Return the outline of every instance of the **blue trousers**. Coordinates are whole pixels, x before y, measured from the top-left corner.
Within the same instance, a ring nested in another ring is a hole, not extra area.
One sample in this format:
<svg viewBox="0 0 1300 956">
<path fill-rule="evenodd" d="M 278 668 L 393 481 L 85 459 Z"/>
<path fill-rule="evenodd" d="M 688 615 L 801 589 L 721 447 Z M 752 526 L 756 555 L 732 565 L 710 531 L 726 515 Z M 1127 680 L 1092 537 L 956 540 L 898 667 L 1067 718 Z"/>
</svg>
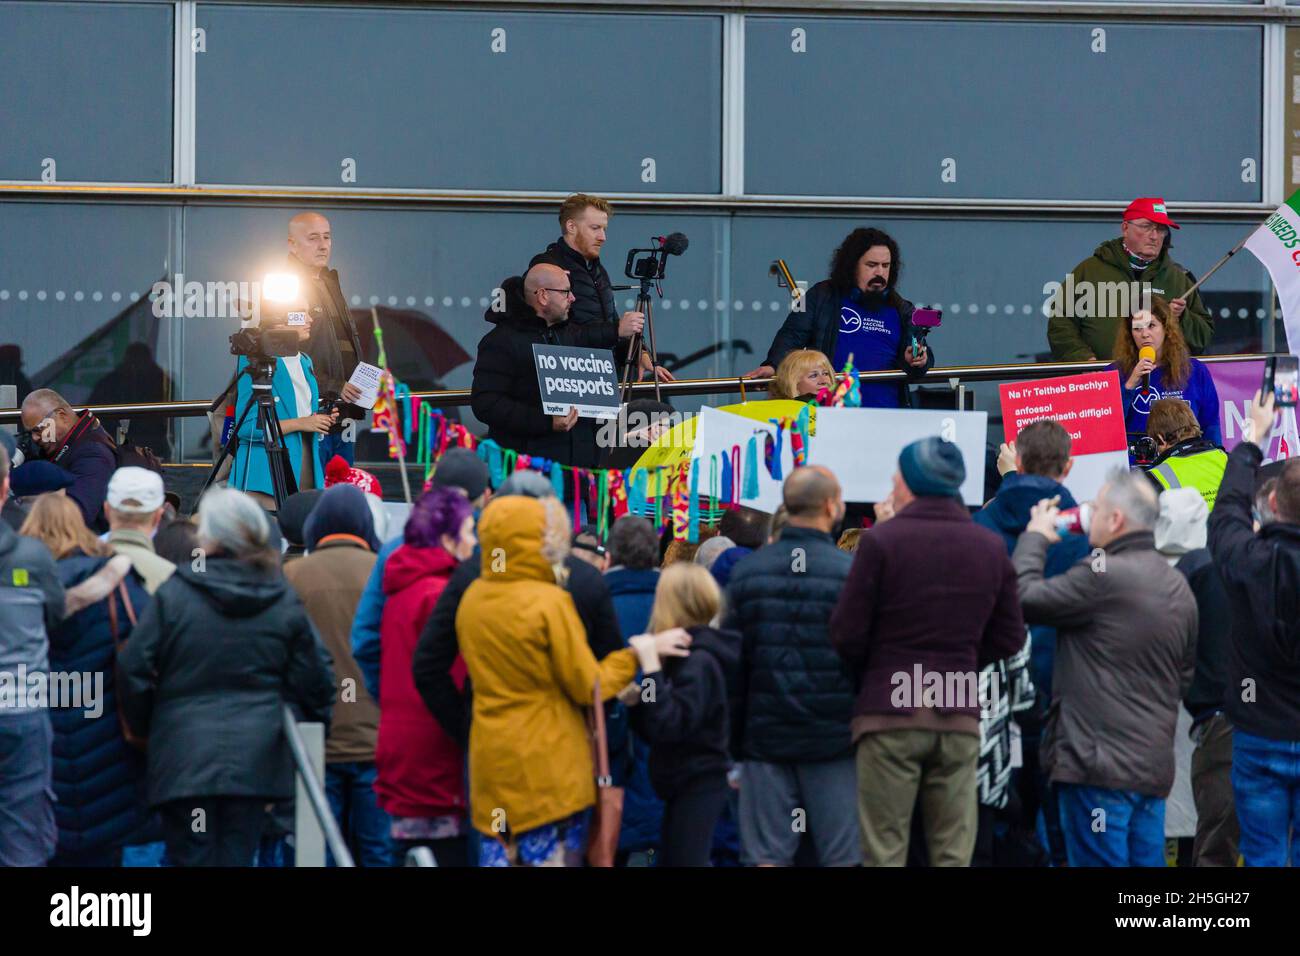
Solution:
<svg viewBox="0 0 1300 956">
<path fill-rule="evenodd" d="M 1240 851 L 1247 866 L 1288 866 L 1292 831 L 1300 829 L 1300 741 L 1274 741 L 1234 729 L 1231 778 L 1240 832 Z"/>
<path fill-rule="evenodd" d="M 321 436 L 317 447 L 322 466 L 325 467 L 336 454 L 342 456 L 351 465 L 355 463 L 355 442 L 345 441 L 342 434 L 327 434 Z M 357 423 L 359 428 L 361 423 Z"/>
<path fill-rule="evenodd" d="M 338 762 L 326 764 L 326 789 L 331 809 L 337 820 L 344 839 L 353 853 L 356 865 L 368 867 L 388 867 L 392 865 L 393 847 L 390 834 L 391 819 L 378 805 L 373 787 L 376 777 L 376 765 L 372 762 Z M 327 852 L 327 865 L 333 865 L 332 855 Z"/>
<path fill-rule="evenodd" d="M 1059 813 L 1070 867 L 1164 867 L 1164 834 L 1165 800 L 1129 791 L 1072 784 L 1058 784 Z"/>
<path fill-rule="evenodd" d="M 44 866 L 56 851 L 57 835 L 53 804 L 52 771 L 53 732 L 47 710 L 41 709 L 0 715 L 0 867 Z"/>
</svg>

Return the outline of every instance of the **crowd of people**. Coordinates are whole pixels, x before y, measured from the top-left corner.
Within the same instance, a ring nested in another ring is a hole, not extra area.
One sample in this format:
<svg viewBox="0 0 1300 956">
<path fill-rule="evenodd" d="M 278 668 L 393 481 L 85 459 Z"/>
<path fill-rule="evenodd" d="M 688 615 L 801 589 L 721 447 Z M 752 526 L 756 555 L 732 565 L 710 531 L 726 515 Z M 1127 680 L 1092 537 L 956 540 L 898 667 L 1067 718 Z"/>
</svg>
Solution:
<svg viewBox="0 0 1300 956">
<path fill-rule="evenodd" d="M 1180 708 L 1191 716 L 1197 865 L 1285 865 L 1300 814 L 1300 662 L 1300 462 L 1261 468 L 1260 445 L 1246 440 L 1227 456 L 1215 488 L 1159 487 L 1142 470 L 1119 470 L 1073 515 L 1071 438 L 1057 422 L 1035 421 L 1008 447 L 998 492 L 973 514 L 958 496 L 968 467 L 956 445 L 931 437 L 908 444 L 869 528 L 843 528 L 847 509 L 835 474 L 817 465 L 792 471 L 776 516 L 734 507 L 690 543 L 633 514 L 580 532 L 549 479 L 522 469 L 492 490 L 486 463 L 466 448 L 447 451 L 398 534 L 386 539 L 363 472 L 294 495 L 275 516 L 234 487 L 207 490 L 193 519 L 177 517 L 156 471 L 126 464 L 108 476 L 98 533 L 68 488 L 10 500 L 8 447 L 0 446 L 0 492 L 23 513 L 0 525 L 0 671 L 0 862 L 13 865 L 279 865 L 294 858 L 287 815 L 295 773 L 282 712 L 327 725 L 325 792 L 359 865 L 399 866 L 412 849 L 427 848 L 440 866 L 709 865 L 1162 865 Z M 1274 423 L 1271 396 L 1251 404 L 1251 435 L 1266 436 Z"/>
</svg>

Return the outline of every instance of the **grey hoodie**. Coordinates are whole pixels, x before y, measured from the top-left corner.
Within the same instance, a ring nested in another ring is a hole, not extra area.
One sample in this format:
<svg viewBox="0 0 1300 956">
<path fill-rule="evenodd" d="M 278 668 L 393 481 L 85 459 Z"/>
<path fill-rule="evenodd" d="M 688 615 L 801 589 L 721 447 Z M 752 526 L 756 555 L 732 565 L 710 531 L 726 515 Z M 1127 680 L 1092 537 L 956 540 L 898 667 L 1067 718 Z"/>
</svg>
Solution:
<svg viewBox="0 0 1300 956">
<path fill-rule="evenodd" d="M 1171 566 L 1177 564 L 1183 555 L 1206 547 L 1209 511 L 1202 494 L 1195 487 L 1184 487 L 1163 491 L 1159 497 L 1160 512 L 1155 526 L 1154 537 L 1156 550 L 1166 557 Z"/>
<path fill-rule="evenodd" d="M 0 522 L 0 689 L 0 719 L 12 714 L 29 712 L 25 693 L 26 681 L 19 678 L 24 672 L 29 675 L 48 672 L 48 632 L 63 620 L 65 596 L 52 556 L 41 542 L 17 535 L 7 524 Z"/>
</svg>

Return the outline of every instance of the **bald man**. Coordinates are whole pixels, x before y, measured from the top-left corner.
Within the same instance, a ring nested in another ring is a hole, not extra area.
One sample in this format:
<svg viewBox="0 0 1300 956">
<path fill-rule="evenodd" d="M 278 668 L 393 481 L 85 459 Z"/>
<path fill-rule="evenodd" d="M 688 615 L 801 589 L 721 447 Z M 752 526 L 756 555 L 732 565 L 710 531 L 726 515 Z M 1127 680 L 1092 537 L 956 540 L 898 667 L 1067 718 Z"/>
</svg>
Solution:
<svg viewBox="0 0 1300 956">
<path fill-rule="evenodd" d="M 347 382 L 364 355 L 357 330 L 350 314 L 337 271 L 329 268 L 332 249 L 332 235 L 329 220 L 317 212 L 302 212 L 290 219 L 287 239 L 289 269 L 300 277 L 303 295 L 313 318 L 312 329 L 305 351 L 311 358 L 321 398 L 340 398 L 344 401 L 338 422 L 317 444 L 323 466 L 337 453 L 350 463 L 355 461 L 355 426 L 348 429 L 346 420 L 364 420 L 365 410 L 351 403 L 360 398 L 360 390 Z"/>
<path fill-rule="evenodd" d="M 638 313 L 626 313 L 617 324 L 602 322 L 576 326 L 569 318 L 573 295 L 569 273 L 553 264 L 537 264 L 524 275 L 503 281 L 504 309 L 499 311 L 489 306 L 484 318 L 494 326 L 479 344 L 471 391 L 471 406 L 475 416 L 489 428 L 488 437 L 507 450 L 552 459 L 571 466 L 595 468 L 599 457 L 594 420 L 580 418 L 572 407 L 566 415 L 547 415 L 543 410 L 532 349 L 533 344 L 564 345 L 584 348 L 613 350 L 616 362 L 622 364 L 626 356 L 626 340 L 643 328 L 645 318 Z"/>
<path fill-rule="evenodd" d="M 44 387 L 31 392 L 22 403 L 19 442 L 30 449 L 29 458 L 43 460 L 27 462 L 13 471 L 12 482 L 16 495 L 26 496 L 63 487 L 77 505 L 87 526 L 98 534 L 109 530 L 103 508 L 109 481 L 117 465 L 115 444 L 89 410 L 78 414 L 60 393 Z"/>
</svg>

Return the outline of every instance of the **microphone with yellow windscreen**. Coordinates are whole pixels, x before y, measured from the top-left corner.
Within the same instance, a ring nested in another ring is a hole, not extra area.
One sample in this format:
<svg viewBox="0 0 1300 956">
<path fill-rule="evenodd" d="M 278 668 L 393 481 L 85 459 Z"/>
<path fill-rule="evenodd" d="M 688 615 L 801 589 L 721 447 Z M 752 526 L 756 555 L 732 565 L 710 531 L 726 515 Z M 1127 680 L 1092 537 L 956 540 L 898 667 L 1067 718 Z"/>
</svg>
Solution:
<svg viewBox="0 0 1300 956">
<path fill-rule="evenodd" d="M 1138 353 L 1139 361 L 1144 360 L 1148 360 L 1154 363 L 1157 357 L 1156 350 L 1150 346 L 1143 346 Z M 1143 375 L 1142 382 L 1143 392 L 1148 391 L 1150 387 L 1150 374 L 1148 373 Z"/>
</svg>

